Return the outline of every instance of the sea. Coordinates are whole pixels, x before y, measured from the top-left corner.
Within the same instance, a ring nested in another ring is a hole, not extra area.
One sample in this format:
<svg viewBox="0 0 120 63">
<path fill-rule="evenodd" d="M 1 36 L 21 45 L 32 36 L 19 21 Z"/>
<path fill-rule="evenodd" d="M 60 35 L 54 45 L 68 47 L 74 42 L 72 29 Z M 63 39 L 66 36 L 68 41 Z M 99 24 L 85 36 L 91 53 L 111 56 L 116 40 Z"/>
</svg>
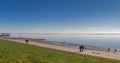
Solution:
<svg viewBox="0 0 120 63">
<path fill-rule="evenodd" d="M 69 43 L 78 44 L 82 44 L 96 46 L 105 47 L 116 48 L 120 48 L 120 35 L 41 35 L 37 34 L 39 35 L 35 34 L 25 34 L 19 35 L 15 34 L 11 34 L 11 37 L 16 37 L 27 38 L 40 39 L 44 39 L 48 41 L 64 42 Z"/>
</svg>

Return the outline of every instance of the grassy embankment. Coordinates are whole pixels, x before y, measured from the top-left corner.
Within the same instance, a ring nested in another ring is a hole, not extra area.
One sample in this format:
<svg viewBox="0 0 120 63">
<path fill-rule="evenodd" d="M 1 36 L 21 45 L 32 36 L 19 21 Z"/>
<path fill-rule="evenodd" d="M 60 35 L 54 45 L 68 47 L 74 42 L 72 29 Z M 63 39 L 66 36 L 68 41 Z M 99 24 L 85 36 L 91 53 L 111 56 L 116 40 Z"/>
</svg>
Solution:
<svg viewBox="0 0 120 63">
<path fill-rule="evenodd" d="M 86 55 L 82 55 L 74 53 L 73 53 L 62 51 L 55 50 L 41 47 L 39 47 L 31 45 L 23 44 L 10 41 L 5 40 L 1 40 L 0 38 L 0 63 L 120 63 L 120 61 L 116 60 L 107 59 L 103 58 L 95 57 Z"/>
</svg>

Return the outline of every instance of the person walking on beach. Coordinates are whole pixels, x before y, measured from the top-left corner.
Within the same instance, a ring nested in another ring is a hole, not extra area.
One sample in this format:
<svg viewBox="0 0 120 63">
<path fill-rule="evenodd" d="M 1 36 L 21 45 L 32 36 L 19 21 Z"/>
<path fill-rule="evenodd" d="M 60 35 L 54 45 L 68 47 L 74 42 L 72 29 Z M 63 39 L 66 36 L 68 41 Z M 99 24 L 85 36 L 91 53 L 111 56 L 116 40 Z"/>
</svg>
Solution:
<svg viewBox="0 0 120 63">
<path fill-rule="evenodd" d="M 83 52 L 84 48 L 84 46 L 82 45 L 79 46 L 80 52 Z"/>
<path fill-rule="evenodd" d="M 117 49 L 115 49 L 114 52 L 117 52 Z"/>
<path fill-rule="evenodd" d="M 110 52 L 110 48 L 108 48 L 108 52 Z"/>
<path fill-rule="evenodd" d="M 28 40 L 25 40 L 26 43 L 28 43 Z"/>
</svg>

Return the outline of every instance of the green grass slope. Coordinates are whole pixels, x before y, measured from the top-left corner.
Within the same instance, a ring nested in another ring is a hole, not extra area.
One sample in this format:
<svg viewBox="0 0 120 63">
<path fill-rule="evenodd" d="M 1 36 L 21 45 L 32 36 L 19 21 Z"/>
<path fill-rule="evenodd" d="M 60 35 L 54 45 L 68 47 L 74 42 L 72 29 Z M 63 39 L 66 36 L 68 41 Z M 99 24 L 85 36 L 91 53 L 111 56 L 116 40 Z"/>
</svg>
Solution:
<svg viewBox="0 0 120 63">
<path fill-rule="evenodd" d="M 114 60 L 102 58 L 91 56 L 86 55 L 82 55 L 74 53 L 73 53 L 62 51 L 51 49 L 40 47 L 35 46 L 31 45 L 23 44 L 10 41 L 4 40 L 0 40 L 0 63 L 120 63 L 120 61 L 116 60 Z"/>
</svg>

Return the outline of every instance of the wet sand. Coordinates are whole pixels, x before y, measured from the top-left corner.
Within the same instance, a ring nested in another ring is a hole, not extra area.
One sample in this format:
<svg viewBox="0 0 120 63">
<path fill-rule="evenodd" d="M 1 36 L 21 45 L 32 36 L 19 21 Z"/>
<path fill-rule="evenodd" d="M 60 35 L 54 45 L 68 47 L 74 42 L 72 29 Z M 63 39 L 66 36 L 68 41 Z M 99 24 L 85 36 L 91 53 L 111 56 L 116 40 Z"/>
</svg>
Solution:
<svg viewBox="0 0 120 63">
<path fill-rule="evenodd" d="M 79 49 L 77 48 L 70 47 L 58 45 L 47 43 L 40 41 L 39 42 L 35 40 L 29 40 L 29 43 L 28 44 L 37 46 L 49 48 L 59 50 L 71 52 L 79 53 L 80 54 L 84 54 L 88 55 L 101 57 L 106 58 L 113 59 L 120 60 L 120 52 L 115 52 L 117 53 L 113 52 L 107 52 L 103 51 L 91 50 L 86 49 L 88 50 L 84 50 L 84 52 L 79 52 Z M 4 39 L 6 40 L 13 41 L 21 43 L 25 43 L 25 40 L 17 39 Z"/>
</svg>

